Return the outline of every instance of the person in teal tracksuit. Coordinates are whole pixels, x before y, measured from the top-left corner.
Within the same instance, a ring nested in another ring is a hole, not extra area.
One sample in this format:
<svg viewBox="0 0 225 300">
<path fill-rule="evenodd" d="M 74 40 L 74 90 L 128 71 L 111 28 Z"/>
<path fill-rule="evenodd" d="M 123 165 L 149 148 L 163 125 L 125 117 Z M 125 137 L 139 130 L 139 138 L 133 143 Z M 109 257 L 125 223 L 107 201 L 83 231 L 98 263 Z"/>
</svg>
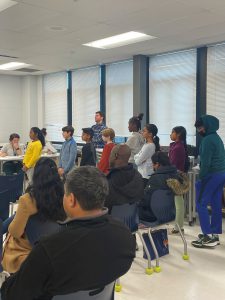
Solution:
<svg viewBox="0 0 225 300">
<path fill-rule="evenodd" d="M 199 151 L 200 157 L 200 166 L 199 181 L 196 182 L 196 205 L 199 217 L 202 234 L 199 233 L 198 240 L 192 242 L 192 245 L 199 248 L 208 247 L 214 247 L 219 244 L 219 239 L 218 234 L 222 234 L 222 199 L 223 187 L 225 183 L 225 153 L 223 141 L 217 133 L 219 126 L 219 121 L 216 117 L 209 115 L 205 115 L 195 122 L 195 126 L 199 134 L 203 137 L 201 143 Z M 212 212 L 210 217 L 207 206 L 210 204 Z"/>
</svg>

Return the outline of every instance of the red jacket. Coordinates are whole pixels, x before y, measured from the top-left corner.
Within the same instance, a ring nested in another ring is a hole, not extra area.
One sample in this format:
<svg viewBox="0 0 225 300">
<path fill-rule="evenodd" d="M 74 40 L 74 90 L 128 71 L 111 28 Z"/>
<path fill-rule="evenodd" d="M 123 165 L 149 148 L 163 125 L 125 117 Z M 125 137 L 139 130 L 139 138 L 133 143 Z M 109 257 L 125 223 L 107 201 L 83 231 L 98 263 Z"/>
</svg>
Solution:
<svg viewBox="0 0 225 300">
<path fill-rule="evenodd" d="M 106 144 L 104 147 L 100 161 L 97 166 L 99 170 L 101 170 L 103 173 L 108 174 L 109 170 L 109 159 L 111 151 L 115 145 L 114 143 L 108 143 L 110 144 Z"/>
</svg>

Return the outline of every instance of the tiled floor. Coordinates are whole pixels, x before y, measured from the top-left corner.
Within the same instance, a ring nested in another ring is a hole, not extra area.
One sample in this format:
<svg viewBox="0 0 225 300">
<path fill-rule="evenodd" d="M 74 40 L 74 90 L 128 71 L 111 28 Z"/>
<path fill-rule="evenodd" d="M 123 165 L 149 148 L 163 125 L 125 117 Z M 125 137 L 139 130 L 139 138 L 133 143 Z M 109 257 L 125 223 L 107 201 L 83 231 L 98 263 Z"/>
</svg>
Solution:
<svg viewBox="0 0 225 300">
<path fill-rule="evenodd" d="M 201 232 L 198 225 L 194 225 L 193 227 L 185 226 L 185 234 L 188 244 L 188 249 L 190 257 L 190 261 L 183 261 L 182 256 L 183 244 L 179 236 L 173 236 L 169 235 L 170 254 L 160 259 L 162 269 L 161 273 L 150 275 L 146 275 L 144 271 L 147 262 L 141 257 L 143 253 L 141 245 L 138 240 L 141 249 L 137 252 L 137 256 L 129 272 L 121 278 L 122 290 L 120 293 L 116 293 L 115 300 L 156 300 L 160 299 L 167 300 L 202 300 L 225 299 L 225 220 L 223 220 L 223 233 L 220 237 L 221 244 L 214 249 L 197 249 L 191 246 L 191 241 L 196 238 L 197 234 Z"/>
</svg>

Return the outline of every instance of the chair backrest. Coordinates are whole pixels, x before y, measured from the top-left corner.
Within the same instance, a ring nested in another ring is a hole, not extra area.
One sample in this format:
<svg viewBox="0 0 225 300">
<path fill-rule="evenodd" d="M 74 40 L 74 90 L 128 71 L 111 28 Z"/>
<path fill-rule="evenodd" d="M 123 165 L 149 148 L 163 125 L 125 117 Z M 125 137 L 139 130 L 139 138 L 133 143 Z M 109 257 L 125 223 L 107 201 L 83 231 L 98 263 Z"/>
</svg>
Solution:
<svg viewBox="0 0 225 300">
<path fill-rule="evenodd" d="M 54 296 L 52 300 L 114 300 L 114 282 L 113 282 L 103 287 L 105 288 L 101 288 L 89 291 L 81 291 L 66 295 L 64 295 Z"/>
<path fill-rule="evenodd" d="M 25 230 L 25 232 L 30 243 L 33 247 L 35 244 L 35 243 L 39 241 L 41 237 L 47 236 L 58 232 L 64 229 L 63 225 L 61 225 L 56 222 L 51 221 L 47 220 L 48 221 L 42 221 L 39 216 L 40 215 L 36 214 L 30 217 L 27 223 Z"/>
<path fill-rule="evenodd" d="M 175 218 L 175 209 L 174 194 L 169 190 L 158 190 L 154 191 L 151 197 L 151 208 L 153 212 L 156 217 L 159 224 L 163 224 L 164 223 L 173 221 Z"/>
<path fill-rule="evenodd" d="M 111 214 L 112 217 L 119 220 L 127 226 L 131 231 L 132 232 L 134 232 L 138 230 L 139 219 L 138 214 L 138 210 L 137 203 L 133 203 L 131 204 L 127 203 L 127 204 L 120 205 L 116 205 L 112 207 Z"/>
<path fill-rule="evenodd" d="M 21 196 L 23 192 L 23 188 L 24 174 L 23 172 L 18 173 L 20 174 L 9 176 L 0 176 L 0 217 L 3 221 L 8 218 L 9 212 L 9 203 L 11 202 L 15 202 Z"/>
</svg>

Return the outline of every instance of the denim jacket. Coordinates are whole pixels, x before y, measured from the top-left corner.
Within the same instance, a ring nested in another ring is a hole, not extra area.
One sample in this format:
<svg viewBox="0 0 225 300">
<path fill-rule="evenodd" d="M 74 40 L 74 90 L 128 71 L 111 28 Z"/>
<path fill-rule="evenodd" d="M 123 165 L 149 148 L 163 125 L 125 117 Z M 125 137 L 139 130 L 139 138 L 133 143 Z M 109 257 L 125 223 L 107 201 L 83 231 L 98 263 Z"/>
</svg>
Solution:
<svg viewBox="0 0 225 300">
<path fill-rule="evenodd" d="M 72 136 L 70 139 L 65 141 L 62 146 L 60 153 L 59 162 L 59 168 L 63 168 L 64 169 L 64 173 L 68 173 L 73 167 L 74 166 L 77 154 L 77 145 Z"/>
</svg>

